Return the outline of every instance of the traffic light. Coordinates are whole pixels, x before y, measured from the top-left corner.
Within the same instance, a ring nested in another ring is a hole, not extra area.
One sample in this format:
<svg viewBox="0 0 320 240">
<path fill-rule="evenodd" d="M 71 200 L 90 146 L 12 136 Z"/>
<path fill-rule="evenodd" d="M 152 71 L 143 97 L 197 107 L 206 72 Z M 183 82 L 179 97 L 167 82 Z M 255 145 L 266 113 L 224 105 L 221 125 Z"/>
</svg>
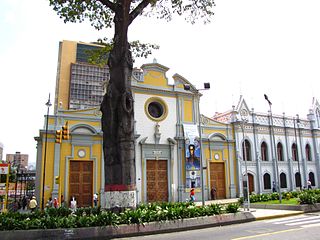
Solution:
<svg viewBox="0 0 320 240">
<path fill-rule="evenodd" d="M 59 176 L 55 176 L 55 184 L 60 184 L 60 177 Z"/>
<path fill-rule="evenodd" d="M 62 131 L 60 130 L 56 130 L 55 141 L 56 143 L 61 144 L 62 138 Z"/>
<path fill-rule="evenodd" d="M 62 128 L 62 137 L 64 140 L 68 140 L 69 138 L 69 133 L 68 122 L 66 122 L 66 123 Z"/>
</svg>

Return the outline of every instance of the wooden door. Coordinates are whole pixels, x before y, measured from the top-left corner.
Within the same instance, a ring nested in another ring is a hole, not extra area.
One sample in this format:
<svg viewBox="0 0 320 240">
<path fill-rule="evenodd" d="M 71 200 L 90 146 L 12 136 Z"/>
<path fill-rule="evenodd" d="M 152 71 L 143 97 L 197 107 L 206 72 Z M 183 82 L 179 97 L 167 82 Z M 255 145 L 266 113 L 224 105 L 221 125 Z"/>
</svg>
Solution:
<svg viewBox="0 0 320 240">
<path fill-rule="evenodd" d="M 147 178 L 147 202 L 167 202 L 168 200 L 168 183 L 167 160 L 147 160 L 147 174 L 146 172 Z"/>
<path fill-rule="evenodd" d="M 249 193 L 252 194 L 250 193 L 254 192 L 254 178 L 252 174 L 248 173 L 249 187 Z"/>
<path fill-rule="evenodd" d="M 214 187 L 216 188 L 216 199 L 225 199 L 226 197 L 225 177 L 225 170 L 224 163 L 210 163 L 210 186 L 211 188 Z"/>
<path fill-rule="evenodd" d="M 77 202 L 77 207 L 83 207 L 92 206 L 93 192 L 93 162 L 91 161 L 70 161 L 69 187 L 69 194 L 70 198 L 75 197 Z"/>
</svg>

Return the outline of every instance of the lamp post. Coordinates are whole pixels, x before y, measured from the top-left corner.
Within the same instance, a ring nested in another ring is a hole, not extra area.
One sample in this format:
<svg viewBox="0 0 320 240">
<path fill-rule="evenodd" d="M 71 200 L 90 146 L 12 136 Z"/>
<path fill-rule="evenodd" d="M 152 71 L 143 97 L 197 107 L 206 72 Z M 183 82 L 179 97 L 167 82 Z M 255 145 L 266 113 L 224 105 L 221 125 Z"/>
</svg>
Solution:
<svg viewBox="0 0 320 240">
<path fill-rule="evenodd" d="M 298 168 L 299 176 L 300 183 L 299 185 L 301 191 L 302 189 L 302 185 L 301 176 L 300 165 L 299 160 L 298 145 L 296 131 L 296 124 L 295 124 L 297 120 L 297 124 L 299 121 L 298 117 L 297 119 L 293 118 L 294 126 L 295 141 L 296 145 L 296 157 L 295 155 L 296 159 L 295 159 L 298 163 Z"/>
<path fill-rule="evenodd" d="M 265 94 L 264 93 L 264 97 L 267 102 L 268 102 L 270 110 L 270 120 L 271 138 L 272 138 L 271 145 L 275 146 L 274 147 L 275 155 L 275 159 L 276 177 L 276 185 L 279 195 L 279 201 L 281 204 L 282 200 L 280 185 L 279 176 L 278 162 L 278 158 L 276 148 L 274 132 L 273 125 L 273 121 L 272 110 L 271 106 L 272 104 L 270 100 L 269 100 L 267 95 Z"/>
<path fill-rule="evenodd" d="M 45 147 L 44 152 L 43 169 L 43 174 L 42 191 L 42 196 L 41 209 L 44 210 L 44 201 L 45 183 L 45 177 L 46 167 L 47 149 L 47 143 L 48 127 L 49 109 L 52 105 L 50 101 L 50 94 L 49 92 L 49 96 L 48 100 L 45 105 L 47 106 L 46 126 L 45 133 Z"/>
<path fill-rule="evenodd" d="M 204 88 L 202 89 L 195 89 L 196 92 L 198 96 L 198 121 L 199 135 L 200 153 L 200 170 L 201 186 L 202 204 L 202 206 L 205 206 L 205 202 L 204 187 L 204 177 L 203 170 L 202 151 L 202 139 L 201 128 L 201 124 L 200 117 L 201 119 L 200 108 L 200 91 L 202 90 L 206 90 L 210 89 L 210 83 L 204 83 Z M 191 88 L 190 84 L 184 84 L 184 90 L 190 91 L 191 89 Z"/>
<path fill-rule="evenodd" d="M 302 140 L 300 128 L 301 128 L 299 114 L 296 114 L 297 120 L 297 124 L 298 132 L 299 140 L 300 152 L 302 155 L 303 150 L 302 149 Z M 302 178 L 304 182 L 304 186 L 307 186 L 305 185 L 307 182 L 307 178 L 306 173 L 307 172 L 303 171 L 304 175 L 305 178 L 300 177 Z M 304 165 L 303 163 L 303 159 L 302 158 L 302 163 L 303 165 L 301 166 L 305 166 Z M 305 167 L 304 168 L 305 170 Z M 302 182 L 301 183 L 302 185 Z"/>
<path fill-rule="evenodd" d="M 246 144 L 244 132 L 244 126 L 248 121 L 244 115 L 241 115 L 241 117 L 240 126 L 242 130 L 243 148 L 243 158 L 245 165 L 245 169 L 246 185 L 246 189 L 245 189 L 247 197 L 246 201 L 246 205 L 247 211 L 250 211 L 250 203 L 249 180 L 248 174 L 247 161 L 248 157 L 247 156 Z"/>
</svg>

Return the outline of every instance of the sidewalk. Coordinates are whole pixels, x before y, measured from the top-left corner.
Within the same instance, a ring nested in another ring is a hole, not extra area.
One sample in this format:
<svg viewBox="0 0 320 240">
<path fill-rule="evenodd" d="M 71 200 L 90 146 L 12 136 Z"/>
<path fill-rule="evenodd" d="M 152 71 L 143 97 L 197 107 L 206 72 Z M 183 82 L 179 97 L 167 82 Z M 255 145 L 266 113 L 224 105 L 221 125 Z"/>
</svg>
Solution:
<svg viewBox="0 0 320 240">
<path fill-rule="evenodd" d="M 268 219 L 285 217 L 290 216 L 302 214 L 305 212 L 301 211 L 285 210 L 266 209 L 258 209 L 250 208 L 250 213 L 254 216 L 256 220 L 263 220 Z M 241 209 L 242 212 L 245 212 L 243 211 L 245 210 Z"/>
<path fill-rule="evenodd" d="M 255 220 L 260 220 L 276 218 L 277 218 L 296 215 L 303 214 L 304 212 L 305 211 L 285 210 L 268 209 L 258 208 L 250 208 L 250 213 L 254 216 Z M 215 204 L 225 204 L 236 203 L 238 202 L 238 198 L 234 198 L 232 199 L 210 200 L 205 202 L 206 205 Z M 198 206 L 202 206 L 202 202 L 196 202 L 194 203 Z M 247 211 L 246 211 L 242 208 L 240 208 L 240 212 L 249 212 Z"/>
</svg>

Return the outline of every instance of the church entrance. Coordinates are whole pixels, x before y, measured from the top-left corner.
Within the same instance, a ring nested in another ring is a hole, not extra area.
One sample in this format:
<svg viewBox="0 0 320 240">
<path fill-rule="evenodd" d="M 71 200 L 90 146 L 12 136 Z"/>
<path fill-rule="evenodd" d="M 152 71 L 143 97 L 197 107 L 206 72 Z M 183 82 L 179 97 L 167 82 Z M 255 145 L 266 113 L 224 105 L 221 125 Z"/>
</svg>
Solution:
<svg viewBox="0 0 320 240">
<path fill-rule="evenodd" d="M 167 202 L 168 200 L 168 173 L 167 160 L 147 160 L 146 170 L 147 182 L 147 202 Z"/>
<path fill-rule="evenodd" d="M 93 192 L 93 162 L 91 161 L 70 161 L 69 187 L 69 197 L 70 197 L 69 201 L 70 203 L 70 199 L 74 196 L 76 199 L 78 208 L 79 207 L 85 207 L 92 206 Z"/>
</svg>

